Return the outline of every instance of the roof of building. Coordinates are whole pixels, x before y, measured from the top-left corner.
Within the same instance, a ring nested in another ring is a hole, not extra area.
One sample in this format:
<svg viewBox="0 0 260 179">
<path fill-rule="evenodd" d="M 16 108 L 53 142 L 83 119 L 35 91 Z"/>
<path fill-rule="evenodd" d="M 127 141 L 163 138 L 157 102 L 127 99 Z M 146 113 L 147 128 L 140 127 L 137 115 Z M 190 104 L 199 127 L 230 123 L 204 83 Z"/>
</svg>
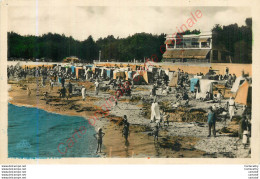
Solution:
<svg viewBox="0 0 260 179">
<path fill-rule="evenodd" d="M 212 33 L 210 32 L 204 32 L 206 33 L 194 34 L 182 35 L 181 38 L 188 38 L 203 37 L 207 37 L 205 36 L 210 37 L 212 36 Z M 176 33 L 174 34 L 167 34 L 166 36 L 167 40 L 169 38 L 173 38 L 178 37 L 178 38 L 181 36 L 176 34 Z"/>
<path fill-rule="evenodd" d="M 187 50 L 181 49 L 173 49 L 175 50 L 170 50 L 166 51 L 163 55 L 164 58 L 178 58 L 176 59 L 181 58 L 200 58 L 205 59 L 210 50 L 211 49 L 185 49 Z"/>
</svg>

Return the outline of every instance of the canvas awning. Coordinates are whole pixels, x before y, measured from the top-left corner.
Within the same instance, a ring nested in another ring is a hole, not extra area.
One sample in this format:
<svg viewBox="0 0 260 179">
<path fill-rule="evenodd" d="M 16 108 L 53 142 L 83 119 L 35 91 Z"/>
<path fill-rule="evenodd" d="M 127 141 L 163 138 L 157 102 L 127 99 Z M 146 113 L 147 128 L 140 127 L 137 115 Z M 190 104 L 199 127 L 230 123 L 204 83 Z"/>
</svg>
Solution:
<svg viewBox="0 0 260 179">
<path fill-rule="evenodd" d="M 179 50 L 175 49 L 177 50 L 170 50 L 166 51 L 163 55 L 164 58 L 174 58 L 178 59 L 183 58 L 196 58 L 205 59 L 207 55 L 210 51 L 210 49 L 177 49 Z"/>
<path fill-rule="evenodd" d="M 245 82 L 245 78 L 241 76 L 237 78 L 236 79 L 231 89 L 231 92 L 236 93 L 238 90 L 240 85 L 243 84 L 244 80 Z"/>
<path fill-rule="evenodd" d="M 240 86 L 238 90 L 235 98 L 235 102 L 241 104 L 246 105 L 250 105 L 251 103 L 251 95 L 252 91 L 250 87 L 250 84 L 246 81 L 245 80 L 241 86 Z"/>
<path fill-rule="evenodd" d="M 198 83 L 199 79 L 197 78 L 193 78 L 191 79 L 190 80 L 190 90 L 191 92 L 195 92 L 195 88 Z"/>
<path fill-rule="evenodd" d="M 198 41 L 201 42 L 208 42 L 209 40 L 209 38 L 203 37 L 204 38 L 199 38 Z"/>
<path fill-rule="evenodd" d="M 207 95 L 207 93 L 208 91 L 211 95 L 213 92 L 213 87 L 212 83 L 216 81 L 213 80 L 201 79 L 199 83 L 200 83 L 200 92 L 197 91 L 196 95 L 196 99 L 205 99 Z"/>
</svg>

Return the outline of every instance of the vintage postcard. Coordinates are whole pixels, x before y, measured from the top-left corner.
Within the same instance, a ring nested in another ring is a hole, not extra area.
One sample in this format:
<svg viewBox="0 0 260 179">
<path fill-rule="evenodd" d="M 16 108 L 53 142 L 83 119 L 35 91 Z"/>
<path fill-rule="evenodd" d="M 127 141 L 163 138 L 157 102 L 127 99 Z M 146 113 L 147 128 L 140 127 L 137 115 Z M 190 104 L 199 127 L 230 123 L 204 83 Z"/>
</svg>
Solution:
<svg viewBox="0 0 260 179">
<path fill-rule="evenodd" d="M 257 48 L 257 23 L 256 1 L 249 1 L 245 4 L 241 2 L 216 1 L 211 3 L 193 2 L 183 2 L 177 5 L 168 1 L 159 3 L 133 1 L 132 3 L 75 1 L 10 0 L 1 2 L 1 126 L 1 150 L 0 160 L 6 163 L 57 163 L 61 164 L 96 163 L 206 163 L 259 163 L 259 99 L 258 95 L 259 87 Z"/>
</svg>

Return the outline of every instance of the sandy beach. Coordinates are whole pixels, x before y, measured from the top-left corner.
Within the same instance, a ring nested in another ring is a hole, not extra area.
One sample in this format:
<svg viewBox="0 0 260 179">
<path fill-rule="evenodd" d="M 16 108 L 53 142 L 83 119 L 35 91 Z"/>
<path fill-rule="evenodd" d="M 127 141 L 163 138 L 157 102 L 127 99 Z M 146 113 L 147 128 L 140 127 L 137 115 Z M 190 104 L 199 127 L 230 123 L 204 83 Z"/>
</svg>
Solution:
<svg viewBox="0 0 260 179">
<path fill-rule="evenodd" d="M 238 130 L 238 121 L 234 120 L 230 123 L 229 119 L 226 124 L 222 121 L 217 121 L 216 125 L 217 137 L 207 138 L 208 130 L 206 118 L 208 103 L 197 101 L 195 99 L 191 100 L 188 107 L 180 107 L 174 110 L 169 110 L 170 119 L 170 125 L 161 127 L 159 134 L 159 140 L 154 142 L 152 134 L 152 130 L 155 124 L 150 123 L 151 103 L 151 99 L 149 95 L 152 85 L 137 85 L 132 90 L 132 98 L 125 96 L 120 98 L 117 105 L 110 108 L 106 116 L 99 117 L 94 126 L 96 130 L 102 126 L 105 135 L 103 141 L 103 149 L 102 157 L 122 157 L 145 158 L 149 157 L 172 158 L 204 158 L 206 157 L 215 158 L 227 157 L 232 158 L 234 157 L 239 158 L 250 157 L 249 149 L 243 149 L 242 143 L 236 137 Z M 106 103 L 106 101 L 114 92 L 110 90 L 101 90 L 97 97 L 94 93 L 94 86 L 92 82 L 73 82 L 72 80 L 73 85 L 85 85 L 87 92 L 86 101 L 82 101 L 81 96 L 76 96 L 68 99 L 64 98 L 59 98 L 58 89 L 62 88 L 57 83 L 51 91 L 48 83 L 43 87 L 40 79 L 32 78 L 28 78 L 20 81 L 10 80 L 11 89 L 9 90 L 10 104 L 20 105 L 36 107 L 51 112 L 68 115 L 80 116 L 88 119 L 95 114 L 96 110 Z M 175 94 L 161 95 L 159 90 L 159 105 L 169 109 L 170 103 L 177 99 Z M 127 143 L 122 135 L 122 122 L 123 115 L 127 115 L 130 126 L 130 135 Z M 31 96 L 27 95 L 26 87 L 31 88 Z M 44 97 L 44 92 L 48 92 L 48 97 Z M 107 85 L 103 82 L 102 86 Z M 225 103 L 225 99 L 221 102 Z M 226 132 L 223 128 L 227 129 Z"/>
</svg>

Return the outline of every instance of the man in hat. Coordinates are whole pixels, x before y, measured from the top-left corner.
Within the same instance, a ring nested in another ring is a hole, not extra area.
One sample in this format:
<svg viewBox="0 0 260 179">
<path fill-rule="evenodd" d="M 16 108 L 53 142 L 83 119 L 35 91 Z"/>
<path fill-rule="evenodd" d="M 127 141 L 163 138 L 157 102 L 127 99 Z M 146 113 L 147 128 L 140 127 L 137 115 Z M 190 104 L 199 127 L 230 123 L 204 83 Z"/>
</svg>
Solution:
<svg viewBox="0 0 260 179">
<path fill-rule="evenodd" d="M 159 130 L 159 125 L 161 124 L 157 123 L 159 124 L 155 125 L 154 130 L 153 128 L 154 141 L 154 143 L 156 139 L 158 142 Z"/>
<path fill-rule="evenodd" d="M 154 83 L 151 93 L 152 96 L 156 96 L 156 85 Z"/>
<path fill-rule="evenodd" d="M 208 137 L 212 136 L 211 135 L 211 130 L 213 127 L 213 134 L 215 138 L 216 136 L 215 124 L 216 122 L 216 115 L 212 108 L 212 106 L 209 107 L 208 119 L 209 133 Z"/>
</svg>

